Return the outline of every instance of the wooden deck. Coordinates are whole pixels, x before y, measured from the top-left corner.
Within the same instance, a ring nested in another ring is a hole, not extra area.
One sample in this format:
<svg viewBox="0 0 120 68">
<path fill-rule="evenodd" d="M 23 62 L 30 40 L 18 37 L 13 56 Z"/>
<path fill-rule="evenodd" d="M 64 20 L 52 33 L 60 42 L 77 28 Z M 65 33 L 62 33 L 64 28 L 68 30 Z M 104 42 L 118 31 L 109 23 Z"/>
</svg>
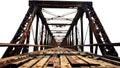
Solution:
<svg viewBox="0 0 120 68">
<path fill-rule="evenodd" d="M 105 58 L 100 57 L 100 56 L 89 54 L 85 52 L 80 52 L 70 49 L 64 48 L 58 47 L 60 48 L 52 48 L 40 51 L 33 52 L 25 54 L 9 57 L 8 58 L 4 58 L 0 59 L 0 68 L 4 67 L 9 68 L 120 68 L 120 62 L 113 60 Z M 107 60 L 109 61 L 104 61 Z M 101 59 L 105 59 L 103 60 Z"/>
</svg>

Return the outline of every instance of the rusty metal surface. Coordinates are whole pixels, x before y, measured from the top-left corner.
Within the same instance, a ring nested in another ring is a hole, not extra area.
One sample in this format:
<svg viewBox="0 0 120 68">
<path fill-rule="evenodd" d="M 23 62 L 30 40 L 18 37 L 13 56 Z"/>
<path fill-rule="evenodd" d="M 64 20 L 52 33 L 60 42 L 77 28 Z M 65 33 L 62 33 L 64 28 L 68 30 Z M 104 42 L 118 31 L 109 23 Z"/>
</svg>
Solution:
<svg viewBox="0 0 120 68">
<path fill-rule="evenodd" d="M 73 8 L 85 6 L 86 4 L 90 6 L 92 6 L 92 2 L 86 2 L 82 1 L 84 2 L 80 1 L 82 2 L 76 1 L 53 1 L 55 0 L 51 1 L 42 1 L 34 0 L 36 1 L 32 0 L 33 1 L 30 0 L 29 2 L 29 6 L 33 6 L 36 5 L 40 7 L 47 8 Z M 52 4 L 52 5 L 51 6 L 51 4 Z M 58 6 L 58 4 L 59 4 L 59 5 Z"/>
</svg>

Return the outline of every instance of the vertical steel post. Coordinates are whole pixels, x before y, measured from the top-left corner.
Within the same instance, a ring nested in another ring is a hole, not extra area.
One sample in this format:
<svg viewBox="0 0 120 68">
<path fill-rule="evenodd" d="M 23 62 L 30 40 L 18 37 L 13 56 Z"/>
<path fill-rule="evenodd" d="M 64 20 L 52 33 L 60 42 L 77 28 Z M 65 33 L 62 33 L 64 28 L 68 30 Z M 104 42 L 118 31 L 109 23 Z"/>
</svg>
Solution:
<svg viewBox="0 0 120 68">
<path fill-rule="evenodd" d="M 38 29 L 39 21 L 39 17 L 40 16 L 36 15 L 37 19 L 36 17 L 36 29 L 35 40 L 35 44 L 38 45 Z M 34 51 L 38 51 L 38 46 L 34 46 Z"/>
<path fill-rule="evenodd" d="M 93 34 L 91 29 L 89 25 L 89 36 L 90 44 L 93 44 Z M 90 46 L 90 52 L 93 53 L 93 46 Z"/>
<path fill-rule="evenodd" d="M 43 45 L 43 37 L 44 25 L 42 23 L 42 26 L 41 37 L 40 45 Z M 40 50 L 44 49 L 42 48 L 44 47 L 40 47 Z"/>
<path fill-rule="evenodd" d="M 76 36 L 75 34 L 76 38 L 76 45 L 78 45 L 78 41 L 77 30 L 77 25 L 75 25 L 75 32 Z"/>
<path fill-rule="evenodd" d="M 77 31 L 78 31 L 77 28 L 77 23 L 75 26 L 75 33 L 76 39 L 75 37 L 76 41 L 76 50 L 78 50 L 79 46 L 77 46 L 78 44 L 78 38 L 77 34 L 78 36 Z"/>
<path fill-rule="evenodd" d="M 81 45 L 84 45 L 84 41 L 82 40 L 84 40 L 83 36 L 84 38 L 83 31 L 83 18 L 81 16 L 80 20 L 81 24 Z M 80 46 L 82 52 L 83 50 L 84 52 L 84 47 L 82 46 Z"/>
</svg>

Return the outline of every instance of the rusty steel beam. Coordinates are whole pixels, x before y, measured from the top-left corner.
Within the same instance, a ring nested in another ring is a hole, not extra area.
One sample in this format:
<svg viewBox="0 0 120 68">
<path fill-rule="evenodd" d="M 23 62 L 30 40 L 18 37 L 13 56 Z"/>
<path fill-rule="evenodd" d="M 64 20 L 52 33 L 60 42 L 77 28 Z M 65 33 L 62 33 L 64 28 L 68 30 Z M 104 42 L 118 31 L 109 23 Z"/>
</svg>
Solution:
<svg viewBox="0 0 120 68">
<path fill-rule="evenodd" d="M 120 46 L 120 43 L 100 43 L 96 44 L 91 44 L 85 45 L 87 44 L 83 45 L 82 46 L 109 46 L 107 47 L 116 46 Z M 82 45 L 78 45 L 80 46 Z"/>
<path fill-rule="evenodd" d="M 50 45 L 38 45 L 26 44 L 20 44 L 8 43 L 0 43 L 0 47 L 9 47 L 7 46 L 11 47 L 15 46 L 13 47 L 31 47 L 36 46 L 37 47 L 41 46 L 46 47 L 54 47 Z"/>
<path fill-rule="evenodd" d="M 30 47 L 27 46 L 23 47 L 22 55 L 24 53 L 28 53 L 29 49 L 29 48 Z M 30 40 L 30 30 L 26 39 L 26 44 L 29 44 Z"/>
<path fill-rule="evenodd" d="M 91 27 L 92 31 L 94 34 L 97 41 L 97 43 L 111 43 L 111 42 L 108 37 L 102 25 L 95 12 L 93 8 L 93 7 L 86 6 L 85 9 L 86 14 L 89 21 L 90 29 Z M 105 46 L 99 46 L 101 51 L 103 55 L 109 55 L 118 56 L 118 55 L 114 47 L 112 45 L 111 47 Z M 97 29 L 97 27 L 98 27 L 98 28 Z M 97 50 L 97 49 L 96 48 L 96 50 Z"/>
<path fill-rule="evenodd" d="M 89 44 L 79 45 L 75 45 L 75 48 L 77 46 L 109 46 L 107 47 L 116 46 L 120 46 L 120 43 L 108 43 L 102 44 L 104 43 L 100 43 L 96 44 Z M 70 46 L 73 47 L 74 47 L 74 46 Z M 66 47 L 67 47 L 67 46 L 66 45 Z"/>
<path fill-rule="evenodd" d="M 34 10 L 32 7 L 29 8 L 21 24 L 20 24 L 20 27 L 18 29 L 16 33 L 10 43 L 17 43 L 18 42 L 18 43 L 21 43 L 22 42 L 23 43 L 24 42 L 25 38 L 23 37 L 23 35 L 26 35 L 24 31 L 25 31 L 25 29 L 24 28 L 27 28 L 25 26 L 27 24 L 28 25 L 28 20 L 30 22 L 32 21 L 32 19 L 30 21 L 29 16 L 33 13 Z M 14 52 L 12 51 L 14 47 L 8 47 L 4 54 L 3 57 L 7 57 L 15 54 L 12 54 Z M 27 33 L 30 31 L 26 30 Z M 20 40 L 22 41 L 20 42 Z M 28 19 L 29 19 L 29 20 Z M 21 36 L 22 35 L 22 36 Z M 21 39 L 22 39 L 22 40 Z M 12 52 L 12 53 L 11 52 Z"/>
<path fill-rule="evenodd" d="M 23 35 L 23 28 L 26 26 L 24 26 L 26 23 L 26 21 L 30 15 L 30 14 L 33 9 L 31 8 L 29 8 L 21 24 L 20 25 L 20 26 L 13 38 L 10 43 L 15 43 L 19 41 L 21 39 L 19 38 L 22 33 Z M 9 55 L 9 54 L 12 50 L 14 47 L 8 47 L 3 56 L 4 57 L 10 56 Z"/>
<path fill-rule="evenodd" d="M 34 7 L 34 9 L 32 13 L 31 12 L 31 17 L 32 18 L 28 19 L 28 23 L 26 29 L 25 29 L 23 34 L 19 42 L 20 44 L 24 44 L 25 40 L 26 40 L 27 36 L 29 33 L 32 23 L 34 19 L 37 8 L 38 7 Z M 20 53 L 22 49 L 22 47 L 15 47 L 15 48 L 12 52 L 11 54 L 13 55 L 17 55 L 20 54 Z"/>
<path fill-rule="evenodd" d="M 34 6 L 34 5 L 44 8 L 71 8 L 82 7 L 86 5 L 92 6 L 92 2 L 85 2 L 81 1 L 83 2 L 73 1 L 53 1 L 55 0 L 51 1 L 47 1 L 43 0 L 45 1 L 41 0 L 29 0 L 29 6 Z"/>
</svg>

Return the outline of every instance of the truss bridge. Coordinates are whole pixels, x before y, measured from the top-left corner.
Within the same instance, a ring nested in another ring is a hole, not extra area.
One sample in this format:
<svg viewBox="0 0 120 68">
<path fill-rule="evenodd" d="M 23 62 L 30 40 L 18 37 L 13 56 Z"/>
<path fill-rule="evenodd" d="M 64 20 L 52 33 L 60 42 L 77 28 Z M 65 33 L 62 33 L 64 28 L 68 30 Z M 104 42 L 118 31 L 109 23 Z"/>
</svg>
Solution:
<svg viewBox="0 0 120 68">
<path fill-rule="evenodd" d="M 68 1 L 60 0 L 62 1 L 56 0 L 52 0 L 54 1 L 48 0 L 29 0 L 29 7 L 27 13 L 26 13 L 24 18 L 14 36 L 10 42 L 11 43 L 0 43 L 0 47 L 7 47 L 6 51 L 5 52 L 0 60 L 0 68 L 120 68 L 120 59 L 116 50 L 114 46 L 119 46 L 120 44 L 120 43 L 111 43 L 111 42 L 107 34 L 104 29 L 101 22 L 98 17 L 93 7 L 93 6 L 92 2 L 86 1 Z M 100 53 L 97 52 L 100 51 Z M 87 46 L 87 51 L 86 49 Z"/>
</svg>

